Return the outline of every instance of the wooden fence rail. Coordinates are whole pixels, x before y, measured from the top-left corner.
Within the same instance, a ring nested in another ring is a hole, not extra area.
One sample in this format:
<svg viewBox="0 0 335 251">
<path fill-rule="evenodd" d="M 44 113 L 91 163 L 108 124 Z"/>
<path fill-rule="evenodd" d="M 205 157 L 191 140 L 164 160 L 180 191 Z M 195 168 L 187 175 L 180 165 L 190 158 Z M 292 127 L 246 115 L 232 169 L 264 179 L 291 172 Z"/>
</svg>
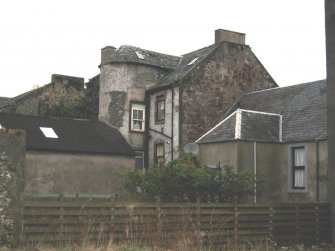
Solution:
<svg viewBox="0 0 335 251">
<path fill-rule="evenodd" d="M 331 235 L 330 204 L 322 203 L 280 204 L 271 205 L 221 204 L 153 203 L 117 203 L 112 199 L 76 198 L 57 198 L 25 197 L 23 210 L 22 235 L 22 242 L 27 243 L 54 242 L 67 242 L 88 240 L 93 241 L 124 241 L 136 243 L 169 241 L 179 238 L 187 237 L 197 242 L 212 244 L 220 244 L 229 241 L 257 241 L 272 240 L 283 245 L 298 244 L 318 244 L 323 242 L 331 243 Z"/>
</svg>

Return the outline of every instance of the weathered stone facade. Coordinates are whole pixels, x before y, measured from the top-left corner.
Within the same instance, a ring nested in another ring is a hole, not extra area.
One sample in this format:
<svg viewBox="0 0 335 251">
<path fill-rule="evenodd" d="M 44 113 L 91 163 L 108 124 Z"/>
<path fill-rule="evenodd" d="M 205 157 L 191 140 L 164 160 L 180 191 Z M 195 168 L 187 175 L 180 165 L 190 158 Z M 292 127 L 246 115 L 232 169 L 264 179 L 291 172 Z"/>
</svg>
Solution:
<svg viewBox="0 0 335 251">
<path fill-rule="evenodd" d="M 234 104 L 243 93 L 266 89 L 277 86 L 274 81 L 266 70 L 260 63 L 251 50 L 249 46 L 230 43 L 223 43 L 215 52 L 213 55 L 197 66 L 189 76 L 183 80 L 181 98 L 181 134 L 180 145 L 183 146 L 188 143 L 193 142 L 221 120 L 226 111 Z"/>
<path fill-rule="evenodd" d="M 85 117 L 88 119 L 94 120 L 98 120 L 99 114 L 99 98 L 100 78 L 100 74 L 92 78 L 86 83 L 85 84 L 86 88 L 85 93 L 85 107 L 87 116 Z"/>
<path fill-rule="evenodd" d="M 52 75 L 51 83 L 36 89 L 13 98 L 3 106 L 0 106 L 0 111 L 4 112 L 30 115 L 47 116 L 52 108 L 61 104 L 65 106 L 70 106 L 75 101 L 80 99 L 84 97 L 84 79 L 82 78 L 73 77 L 55 74 Z"/>
<path fill-rule="evenodd" d="M 150 102 L 148 119 L 150 122 L 147 136 L 148 164 L 150 165 L 155 163 L 155 146 L 158 144 L 164 144 L 164 156 L 166 161 L 170 161 L 178 157 L 180 152 L 186 144 L 193 142 L 210 129 L 222 119 L 227 112 L 243 93 L 266 89 L 277 86 L 275 82 L 253 53 L 248 45 L 239 44 L 223 41 L 219 46 L 185 75 L 178 79 L 175 84 L 152 89 L 147 92 Z M 165 120 L 162 122 L 157 122 L 155 118 L 156 108 L 156 101 L 158 96 L 164 96 L 165 100 Z"/>
<path fill-rule="evenodd" d="M 11 246 L 19 244 L 20 233 L 21 227 L 20 228 L 21 212 L 21 196 L 23 192 L 24 186 L 25 153 L 25 135 L 23 131 L 19 130 L 0 129 L 0 246 L 4 245 Z"/>
<path fill-rule="evenodd" d="M 131 102 L 140 102 L 144 103 L 145 97 L 145 90 L 156 82 L 162 75 L 166 74 L 166 70 L 147 65 L 128 63 L 111 63 L 100 66 L 100 86 L 99 109 L 99 119 L 113 126 L 117 127 L 128 142 L 135 150 L 143 150 L 144 146 L 144 132 L 134 132 L 130 130 Z"/>
</svg>

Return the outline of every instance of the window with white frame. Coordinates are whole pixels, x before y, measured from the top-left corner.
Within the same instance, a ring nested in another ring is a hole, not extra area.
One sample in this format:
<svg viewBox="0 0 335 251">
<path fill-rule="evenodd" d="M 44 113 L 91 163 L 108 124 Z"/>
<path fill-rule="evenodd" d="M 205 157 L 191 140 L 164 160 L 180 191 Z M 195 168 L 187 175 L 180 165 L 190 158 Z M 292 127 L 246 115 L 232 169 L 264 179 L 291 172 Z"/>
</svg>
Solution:
<svg viewBox="0 0 335 251">
<path fill-rule="evenodd" d="M 131 108 L 131 124 L 130 126 L 132 131 L 135 131 L 144 132 L 145 126 L 145 105 L 143 104 L 132 103 Z"/>
<path fill-rule="evenodd" d="M 291 190 L 305 190 L 306 188 L 307 177 L 306 176 L 306 150 L 305 146 L 295 146 L 290 148 L 291 150 L 291 171 L 291 183 L 290 181 Z"/>
</svg>

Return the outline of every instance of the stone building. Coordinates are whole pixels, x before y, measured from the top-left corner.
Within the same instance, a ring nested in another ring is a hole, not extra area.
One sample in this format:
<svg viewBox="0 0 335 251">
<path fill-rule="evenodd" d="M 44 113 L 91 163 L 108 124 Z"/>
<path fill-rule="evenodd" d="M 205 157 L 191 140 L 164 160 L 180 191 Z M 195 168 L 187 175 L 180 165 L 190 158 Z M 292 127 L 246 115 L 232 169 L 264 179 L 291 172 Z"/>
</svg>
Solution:
<svg viewBox="0 0 335 251">
<path fill-rule="evenodd" d="M 138 166 L 158 164 L 176 159 L 185 145 L 195 140 L 214 125 L 243 93 L 271 88 L 278 86 L 245 42 L 245 34 L 220 29 L 215 31 L 215 43 L 209 46 L 181 56 L 175 56 L 158 53 L 131 46 L 122 46 L 117 49 L 110 46 L 103 48 L 101 52 L 99 110 L 99 119 L 105 121 L 119 130 L 136 152 L 136 158 Z"/>
<path fill-rule="evenodd" d="M 54 116 L 84 118 L 97 119 L 97 108 L 98 101 L 94 99 L 94 91 L 98 92 L 95 88 L 100 86 L 97 83 L 99 76 L 93 78 L 86 84 L 87 88 L 85 89 L 84 79 L 79 77 L 65 76 L 67 75 L 52 74 L 50 83 L 27 92 L 12 98 L 0 98 L 0 112 L 41 116 Z"/>
</svg>

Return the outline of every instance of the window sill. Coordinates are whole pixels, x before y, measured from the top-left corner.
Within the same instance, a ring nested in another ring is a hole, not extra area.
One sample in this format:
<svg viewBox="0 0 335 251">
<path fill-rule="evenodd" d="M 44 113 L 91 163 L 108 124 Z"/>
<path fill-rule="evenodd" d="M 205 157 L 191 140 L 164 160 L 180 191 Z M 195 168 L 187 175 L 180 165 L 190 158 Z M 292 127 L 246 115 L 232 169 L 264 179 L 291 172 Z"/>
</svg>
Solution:
<svg viewBox="0 0 335 251">
<path fill-rule="evenodd" d="M 144 134 L 145 132 L 146 131 L 134 130 L 130 130 L 131 134 L 132 133 Z"/>
<path fill-rule="evenodd" d="M 288 193 L 292 193 L 301 194 L 306 193 L 309 191 L 306 189 L 290 189 L 289 188 Z"/>
<path fill-rule="evenodd" d="M 165 124 L 165 120 L 157 120 L 156 119 L 155 124 Z"/>
</svg>

